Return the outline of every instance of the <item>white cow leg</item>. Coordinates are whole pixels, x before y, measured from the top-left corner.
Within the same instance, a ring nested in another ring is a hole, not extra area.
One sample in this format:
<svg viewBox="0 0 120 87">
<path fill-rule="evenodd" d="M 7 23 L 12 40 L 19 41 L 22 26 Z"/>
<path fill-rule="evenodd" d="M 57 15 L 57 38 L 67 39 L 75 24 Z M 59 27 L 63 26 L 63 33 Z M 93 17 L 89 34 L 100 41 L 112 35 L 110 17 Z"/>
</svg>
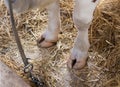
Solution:
<svg viewBox="0 0 120 87">
<path fill-rule="evenodd" d="M 57 0 L 57 1 L 48 6 L 47 10 L 48 8 L 48 27 L 41 37 L 41 38 L 38 39 L 38 46 L 43 47 L 50 47 L 54 45 L 56 44 L 54 43 L 56 43 L 58 39 L 58 35 L 60 31 L 60 11 L 59 4 L 59 0 Z"/>
<path fill-rule="evenodd" d="M 93 13 L 98 2 L 99 1 L 94 2 L 91 0 L 75 0 L 75 4 L 73 14 L 73 20 L 78 31 L 78 34 L 75 41 L 73 48 L 72 48 L 70 57 L 68 61 L 68 67 L 76 69 L 80 69 L 84 67 L 86 65 L 87 59 L 88 50 L 90 45 L 89 46 L 88 33 L 88 29 L 90 25 L 93 18 Z"/>
</svg>

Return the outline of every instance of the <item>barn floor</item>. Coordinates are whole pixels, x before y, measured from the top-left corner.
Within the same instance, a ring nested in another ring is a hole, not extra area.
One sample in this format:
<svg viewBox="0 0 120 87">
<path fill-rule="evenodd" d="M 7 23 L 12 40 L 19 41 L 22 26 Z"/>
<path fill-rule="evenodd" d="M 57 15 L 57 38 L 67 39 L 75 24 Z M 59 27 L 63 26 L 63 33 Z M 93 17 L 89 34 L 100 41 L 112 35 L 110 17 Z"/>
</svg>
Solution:
<svg viewBox="0 0 120 87">
<path fill-rule="evenodd" d="M 15 16 L 16 24 L 23 47 L 27 56 L 27 58 L 30 58 L 32 63 L 34 64 L 34 74 L 38 76 L 43 78 L 48 87 L 120 87 L 120 1 L 118 0 L 101 0 L 100 4 L 97 8 L 94 15 L 94 19 L 90 29 L 89 30 L 89 36 L 91 44 L 91 47 L 89 51 L 89 59 L 87 65 L 84 69 L 78 71 L 70 70 L 67 68 L 66 64 L 67 60 L 69 57 L 70 53 L 70 49 L 71 49 L 73 45 L 74 39 L 76 36 L 77 32 L 74 25 L 72 21 L 72 16 L 73 4 L 72 0 L 64 0 L 60 2 L 61 8 L 61 15 L 62 23 L 61 32 L 62 32 L 59 36 L 59 40 L 56 46 L 50 48 L 44 49 L 46 48 L 38 48 L 36 43 L 36 39 L 40 36 L 47 26 L 47 13 L 46 11 L 42 11 L 42 12 L 38 9 L 33 10 L 21 15 Z M 26 78 L 22 72 L 22 68 L 23 64 L 17 48 L 16 44 L 14 40 L 13 34 L 10 28 L 11 28 L 9 20 L 9 15 L 3 3 L 3 0 L 1 0 L 0 3 L 0 55 L 0 59 L 4 62 L 10 67 L 17 72 L 18 76 L 19 75 L 26 80 Z"/>
</svg>

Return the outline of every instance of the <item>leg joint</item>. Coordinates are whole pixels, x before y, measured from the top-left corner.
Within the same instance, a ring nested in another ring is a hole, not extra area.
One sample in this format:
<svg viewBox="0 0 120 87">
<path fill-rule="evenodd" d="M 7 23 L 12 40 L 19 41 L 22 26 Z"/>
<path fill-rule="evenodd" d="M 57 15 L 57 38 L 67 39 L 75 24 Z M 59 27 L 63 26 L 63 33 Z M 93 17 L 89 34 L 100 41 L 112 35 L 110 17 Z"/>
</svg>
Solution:
<svg viewBox="0 0 120 87">
<path fill-rule="evenodd" d="M 75 24 L 78 29 L 85 29 L 89 27 L 93 18 L 93 16 L 84 14 L 76 15 L 74 13 L 73 18 L 73 20 Z"/>
</svg>

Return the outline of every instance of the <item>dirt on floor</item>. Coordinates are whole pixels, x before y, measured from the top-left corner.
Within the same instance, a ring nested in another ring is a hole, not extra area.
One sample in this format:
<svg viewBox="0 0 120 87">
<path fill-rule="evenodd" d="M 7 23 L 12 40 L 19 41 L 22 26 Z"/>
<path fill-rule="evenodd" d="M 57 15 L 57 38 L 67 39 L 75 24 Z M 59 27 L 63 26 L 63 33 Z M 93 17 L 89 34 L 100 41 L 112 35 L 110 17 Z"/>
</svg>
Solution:
<svg viewBox="0 0 120 87">
<path fill-rule="evenodd" d="M 67 60 L 69 57 L 70 53 L 70 49 L 72 48 L 74 40 L 77 34 L 77 30 L 76 30 L 72 20 L 73 2 L 73 0 L 61 0 L 60 4 L 61 8 L 61 20 L 62 24 L 61 31 L 62 32 L 59 36 L 59 40 L 57 43 L 57 45 L 46 49 L 44 48 L 38 48 L 36 42 L 37 38 L 42 34 L 47 26 L 47 14 L 46 10 L 42 11 L 41 12 L 38 8 L 20 15 L 15 15 L 16 26 L 26 55 L 28 59 L 29 57 L 34 66 L 34 74 L 38 77 L 43 78 L 44 82 L 46 83 L 48 87 L 120 87 L 120 0 L 101 0 L 100 4 L 98 5 L 94 14 L 94 19 L 89 30 L 89 37 L 91 45 L 90 49 L 89 50 L 89 57 L 87 65 L 84 69 L 78 71 L 70 70 L 67 68 L 66 64 Z M 1 60 L 6 63 L 9 67 L 16 71 L 16 73 L 26 80 L 27 81 L 28 81 L 22 70 L 23 70 L 23 65 L 16 43 L 14 39 L 14 36 L 11 30 L 11 27 L 9 17 L 9 13 L 8 13 L 6 8 L 3 3 L 3 0 L 1 0 L 0 3 L 0 60 Z"/>
</svg>

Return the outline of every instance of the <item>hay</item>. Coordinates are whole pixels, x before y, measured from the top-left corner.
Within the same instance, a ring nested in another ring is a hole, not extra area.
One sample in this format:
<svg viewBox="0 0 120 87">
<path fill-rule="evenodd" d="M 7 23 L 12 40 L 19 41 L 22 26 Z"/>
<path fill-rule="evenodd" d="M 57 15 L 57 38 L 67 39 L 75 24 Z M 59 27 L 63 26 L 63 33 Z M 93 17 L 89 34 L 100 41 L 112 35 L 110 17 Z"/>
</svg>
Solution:
<svg viewBox="0 0 120 87">
<path fill-rule="evenodd" d="M 120 54 L 119 56 L 120 52 L 120 34 L 119 36 L 120 32 L 120 1 L 116 0 L 112 1 L 113 0 L 106 0 L 108 1 L 104 1 L 100 3 L 95 13 L 93 23 L 92 23 L 90 32 L 92 33 L 90 35 L 91 39 L 91 43 L 93 44 L 91 48 L 98 52 L 105 57 L 106 57 L 106 67 L 111 69 L 115 68 L 114 63 L 115 64 L 116 64 L 120 65 L 117 63 L 116 62 L 120 61 Z M 112 64 L 114 67 L 111 67 L 111 63 Z"/>
<path fill-rule="evenodd" d="M 28 56 L 33 57 L 34 70 L 34 74 L 38 76 L 39 77 L 43 77 L 48 87 L 120 87 L 120 1 L 118 0 L 102 0 L 96 9 L 95 13 L 94 14 L 94 19 L 89 30 L 89 36 L 91 44 L 90 50 L 89 51 L 89 55 L 88 66 L 86 66 L 83 70 L 79 71 L 74 71 L 68 70 L 66 65 L 67 59 L 68 57 L 69 59 L 69 52 L 72 47 L 74 40 L 76 36 L 77 32 L 74 26 L 72 19 L 73 1 L 71 0 L 61 0 L 60 7 L 61 5 L 61 11 L 62 27 L 61 32 L 62 30 L 62 34 L 59 35 L 60 40 L 58 41 L 57 46 L 52 47 L 47 49 L 41 48 L 37 49 L 36 42 L 35 42 L 37 37 L 42 34 L 47 25 L 47 12 L 45 11 L 40 12 L 39 9 L 37 9 L 33 10 L 21 15 L 17 16 L 15 16 L 16 20 L 16 24 L 22 43 L 26 53 L 28 52 Z M 11 27 L 9 21 L 9 16 L 4 5 L 3 4 L 3 0 L 1 0 L 0 3 L 0 9 L 1 7 L 0 14 L 0 56 L 1 54 L 0 60 L 4 61 L 5 63 L 13 69 L 21 76 L 25 78 L 20 68 L 22 64 L 21 61 L 20 56 L 19 54 L 10 29 Z"/>
</svg>

